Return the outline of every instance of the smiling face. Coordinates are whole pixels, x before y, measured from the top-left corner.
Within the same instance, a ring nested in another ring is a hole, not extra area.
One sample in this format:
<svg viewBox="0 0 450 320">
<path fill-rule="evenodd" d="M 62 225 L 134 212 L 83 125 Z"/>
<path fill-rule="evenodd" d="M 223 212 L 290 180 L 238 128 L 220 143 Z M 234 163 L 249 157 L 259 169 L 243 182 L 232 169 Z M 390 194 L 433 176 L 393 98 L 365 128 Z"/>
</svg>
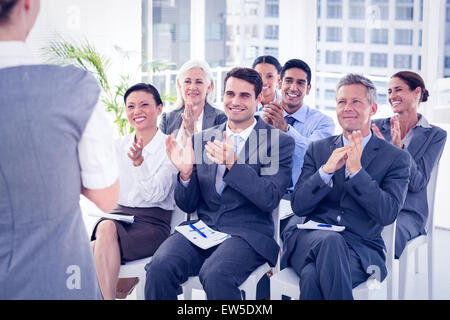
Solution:
<svg viewBox="0 0 450 320">
<path fill-rule="evenodd" d="M 213 89 L 213 83 L 211 80 L 208 84 L 206 75 L 204 71 L 199 67 L 195 67 L 188 70 L 178 79 L 177 84 L 179 88 L 185 103 L 188 102 L 192 103 L 194 107 L 203 107 L 206 101 L 206 97 L 209 92 Z"/>
<path fill-rule="evenodd" d="M 263 81 L 262 96 L 262 100 L 265 101 L 274 98 L 276 88 L 278 81 L 278 73 L 276 68 L 274 65 L 267 63 L 261 63 L 256 65 L 254 69 L 259 73 Z"/>
<path fill-rule="evenodd" d="M 353 84 L 349 85 L 344 85 L 340 87 L 336 94 L 337 104 L 336 110 L 337 112 L 337 119 L 343 130 L 344 136 L 357 130 L 361 130 L 363 137 L 367 136 L 370 131 L 370 127 L 371 117 L 376 113 L 377 109 L 376 103 L 370 103 L 367 96 L 367 88 L 361 84 Z"/>
<path fill-rule="evenodd" d="M 303 70 L 299 68 L 290 68 L 285 71 L 283 79 L 279 81 L 279 87 L 281 91 L 282 95 L 282 105 L 284 109 L 287 113 L 292 114 L 296 111 L 302 106 L 304 97 L 310 92 L 311 86 L 307 81 L 307 73 Z"/>
<path fill-rule="evenodd" d="M 231 77 L 227 80 L 223 99 L 224 103 L 224 111 L 227 115 L 229 124 L 231 129 L 244 129 L 248 127 L 253 123 L 256 107 L 261 100 L 261 94 L 257 97 L 255 97 L 255 92 L 254 85 L 244 80 L 235 77 Z"/>
<path fill-rule="evenodd" d="M 388 93 L 388 99 L 394 113 L 401 113 L 408 110 L 413 109 L 417 109 L 421 95 L 421 88 L 419 87 L 413 90 L 411 90 L 406 82 L 399 78 L 395 77 L 390 80 L 389 84 Z"/>
<path fill-rule="evenodd" d="M 162 110 L 162 105 L 156 105 L 153 95 L 145 91 L 132 91 L 128 96 L 125 103 L 126 107 L 126 114 L 130 125 L 138 131 L 149 130 L 156 128 L 157 124 L 157 117 L 161 114 Z"/>
</svg>

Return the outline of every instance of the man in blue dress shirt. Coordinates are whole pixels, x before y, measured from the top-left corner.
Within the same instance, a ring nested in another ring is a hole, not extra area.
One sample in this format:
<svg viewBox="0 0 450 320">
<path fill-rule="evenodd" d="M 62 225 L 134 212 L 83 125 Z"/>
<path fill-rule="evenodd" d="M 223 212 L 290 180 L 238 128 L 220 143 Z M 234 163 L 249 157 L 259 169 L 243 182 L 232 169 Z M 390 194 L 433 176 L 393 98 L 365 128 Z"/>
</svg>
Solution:
<svg viewBox="0 0 450 320">
<path fill-rule="evenodd" d="M 293 137 L 295 141 L 295 148 L 293 160 L 292 180 L 287 192 L 291 192 L 301 173 L 304 155 L 310 142 L 316 140 L 328 137 L 334 134 L 335 125 L 331 117 L 325 115 L 319 111 L 311 108 L 303 102 L 304 98 L 311 91 L 311 72 L 310 68 L 304 61 L 297 59 L 291 59 L 285 63 L 280 73 L 279 88 L 281 91 L 281 103 L 275 101 L 264 106 L 261 113 L 264 120 L 268 123 Z"/>
</svg>

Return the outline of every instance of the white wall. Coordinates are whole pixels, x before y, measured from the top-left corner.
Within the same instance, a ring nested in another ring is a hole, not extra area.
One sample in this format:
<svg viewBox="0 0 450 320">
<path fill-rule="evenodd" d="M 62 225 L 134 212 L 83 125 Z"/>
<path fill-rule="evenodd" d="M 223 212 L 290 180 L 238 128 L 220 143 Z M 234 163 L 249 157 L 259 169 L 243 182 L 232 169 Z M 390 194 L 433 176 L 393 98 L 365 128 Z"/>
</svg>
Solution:
<svg viewBox="0 0 450 320">
<path fill-rule="evenodd" d="M 121 73 L 131 73 L 139 78 L 138 68 L 141 60 L 141 0 L 97 0 L 93 1 L 81 0 L 42 0 L 40 14 L 27 42 L 34 54 L 40 56 L 43 50 L 58 33 L 67 38 L 71 38 L 77 41 L 87 41 L 94 46 L 102 53 L 111 58 L 111 67 L 108 73 L 114 79 Z M 113 47 L 117 46 L 131 54 L 131 59 L 127 60 Z"/>
</svg>

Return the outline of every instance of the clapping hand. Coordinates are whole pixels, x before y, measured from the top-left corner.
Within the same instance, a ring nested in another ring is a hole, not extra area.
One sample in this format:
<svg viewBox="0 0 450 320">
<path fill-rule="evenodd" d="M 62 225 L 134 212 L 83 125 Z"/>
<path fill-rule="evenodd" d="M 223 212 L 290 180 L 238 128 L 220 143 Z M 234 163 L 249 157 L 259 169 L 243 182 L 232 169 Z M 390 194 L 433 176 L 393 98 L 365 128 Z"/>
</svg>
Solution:
<svg viewBox="0 0 450 320">
<path fill-rule="evenodd" d="M 187 139 L 185 148 L 183 148 L 178 144 L 173 135 L 169 135 L 166 140 L 166 152 L 173 165 L 179 170 L 181 179 L 185 181 L 189 180 L 192 174 L 194 162 L 194 152 L 191 139 Z"/>
<path fill-rule="evenodd" d="M 229 171 L 237 160 L 237 156 L 234 152 L 234 145 L 233 140 L 228 137 L 225 130 L 223 133 L 224 142 L 218 140 L 214 140 L 214 142 L 208 141 L 205 147 L 207 154 L 208 158 L 215 163 L 221 165 L 226 165 Z"/>
<path fill-rule="evenodd" d="M 265 122 L 285 132 L 287 131 L 287 124 L 284 118 L 284 110 L 280 104 L 276 101 L 274 101 L 266 105 L 264 105 L 263 112 L 264 112 L 262 118 Z"/>
<path fill-rule="evenodd" d="M 130 146 L 130 151 L 127 155 L 132 161 L 134 166 L 140 166 L 144 160 L 143 156 L 142 155 L 142 151 L 144 147 L 143 143 L 143 139 L 144 138 L 140 137 L 137 142 L 133 142 L 131 148 Z"/>
</svg>

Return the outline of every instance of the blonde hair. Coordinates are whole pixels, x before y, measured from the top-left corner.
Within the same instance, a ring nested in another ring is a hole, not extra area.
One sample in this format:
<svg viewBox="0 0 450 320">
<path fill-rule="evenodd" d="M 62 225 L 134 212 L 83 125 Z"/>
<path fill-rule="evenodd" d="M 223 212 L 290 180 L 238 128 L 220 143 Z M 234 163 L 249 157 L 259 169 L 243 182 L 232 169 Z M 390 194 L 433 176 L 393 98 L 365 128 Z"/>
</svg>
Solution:
<svg viewBox="0 0 450 320">
<path fill-rule="evenodd" d="M 206 96 L 206 100 L 209 104 L 213 104 L 215 95 L 213 75 L 210 67 L 208 63 L 203 60 L 193 59 L 184 63 L 179 70 L 176 79 L 176 83 L 177 99 L 175 103 L 176 109 L 181 109 L 184 105 L 184 100 L 180 89 L 178 85 L 180 79 L 184 76 L 186 72 L 193 68 L 197 67 L 202 69 L 205 74 L 205 80 L 208 85 L 212 84 L 212 89 L 208 92 Z"/>
</svg>

